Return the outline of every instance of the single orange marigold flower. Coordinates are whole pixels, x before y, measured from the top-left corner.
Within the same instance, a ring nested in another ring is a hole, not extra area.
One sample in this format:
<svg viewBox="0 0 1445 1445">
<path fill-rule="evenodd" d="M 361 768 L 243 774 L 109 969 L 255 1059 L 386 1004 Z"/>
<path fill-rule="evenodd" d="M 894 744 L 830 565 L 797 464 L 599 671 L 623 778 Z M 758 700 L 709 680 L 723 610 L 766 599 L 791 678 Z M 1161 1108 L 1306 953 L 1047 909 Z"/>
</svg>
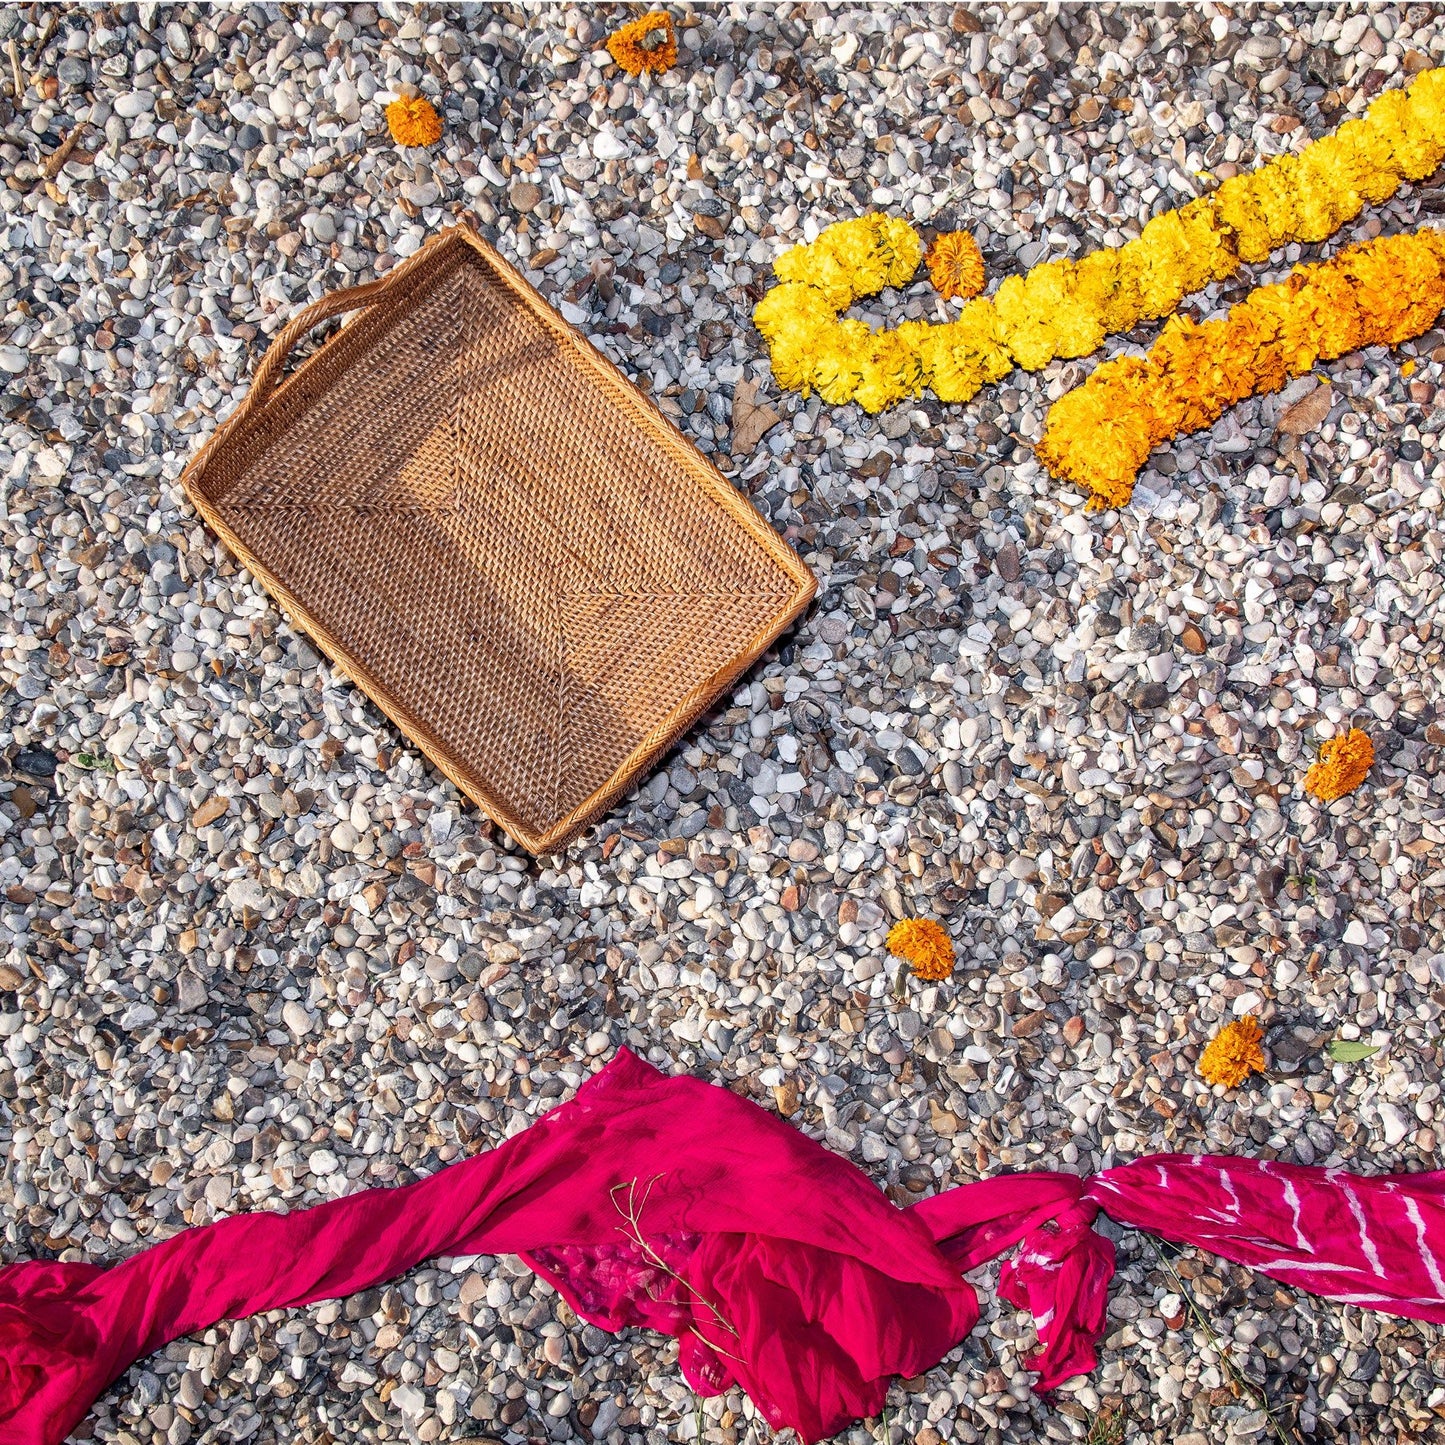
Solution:
<svg viewBox="0 0 1445 1445">
<path fill-rule="evenodd" d="M 942 925 L 932 919 L 906 918 L 894 924 L 887 937 L 888 951 L 907 961 L 913 974 L 924 981 L 938 981 L 948 978 L 952 973 L 955 961 L 952 941 Z"/>
<path fill-rule="evenodd" d="M 1226 1024 L 1207 1045 L 1199 1062 L 1199 1073 L 1207 1083 L 1235 1087 L 1242 1084 L 1251 1074 L 1264 1071 L 1265 1059 L 1261 1045 L 1262 1031 L 1253 1015 Z"/>
<path fill-rule="evenodd" d="M 386 108 L 386 117 L 391 136 L 400 145 L 410 147 L 430 146 L 440 139 L 442 128 L 440 116 L 430 102 L 421 97 L 402 97 L 390 103 Z"/>
<path fill-rule="evenodd" d="M 1371 740 L 1363 730 L 1353 727 L 1347 734 L 1331 738 L 1322 746 L 1318 761 L 1308 770 L 1304 785 L 1307 792 L 1323 802 L 1331 802 L 1351 792 L 1364 781 L 1374 760 L 1374 750 Z"/>
<path fill-rule="evenodd" d="M 944 299 L 973 297 L 981 291 L 984 283 L 984 261 L 979 247 L 973 236 L 967 232 L 957 231 L 938 235 L 926 254 L 925 260 L 933 286 Z"/>
<path fill-rule="evenodd" d="M 616 63 L 631 76 L 645 72 L 661 73 L 672 67 L 677 61 L 677 48 L 672 18 L 667 12 L 651 12 L 620 27 L 606 42 L 606 47 Z"/>
</svg>

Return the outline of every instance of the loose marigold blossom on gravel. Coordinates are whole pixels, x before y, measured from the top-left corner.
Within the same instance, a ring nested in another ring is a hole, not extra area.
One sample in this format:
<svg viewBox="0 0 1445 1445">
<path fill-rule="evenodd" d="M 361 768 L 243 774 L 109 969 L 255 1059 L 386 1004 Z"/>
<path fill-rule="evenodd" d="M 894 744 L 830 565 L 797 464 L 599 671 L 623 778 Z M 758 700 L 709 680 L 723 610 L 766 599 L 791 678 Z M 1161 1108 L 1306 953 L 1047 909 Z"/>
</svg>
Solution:
<svg viewBox="0 0 1445 1445">
<path fill-rule="evenodd" d="M 677 48 L 672 18 L 665 12 L 651 12 L 620 27 L 606 42 L 606 47 L 615 62 L 627 73 L 634 76 L 646 72 L 662 73 L 676 64 Z"/>
<path fill-rule="evenodd" d="M 1351 792 L 1364 781 L 1374 760 L 1374 750 L 1371 740 L 1363 730 L 1353 727 L 1347 734 L 1331 738 L 1321 748 L 1319 759 L 1308 771 L 1304 785 L 1307 792 L 1322 802 L 1331 802 Z"/>
<path fill-rule="evenodd" d="M 925 981 L 939 981 L 950 977 L 954 967 L 954 951 L 951 939 L 941 924 L 932 919 L 906 918 L 894 924 L 888 935 L 887 944 L 889 951 L 907 962 L 915 976 Z"/>
<path fill-rule="evenodd" d="M 938 235 L 924 257 L 932 284 L 943 299 L 970 298 L 981 292 L 984 282 L 984 261 L 977 242 L 969 232 L 957 231 Z"/>
<path fill-rule="evenodd" d="M 1206 1047 L 1199 1062 L 1199 1073 L 1208 1084 L 1220 1084 L 1231 1088 L 1240 1086 L 1251 1074 L 1264 1071 L 1265 1059 L 1261 1045 L 1262 1031 L 1254 1016 L 1247 1016 L 1224 1026 Z"/>
<path fill-rule="evenodd" d="M 430 102 L 421 97 L 401 97 L 386 106 L 386 118 L 392 138 L 400 145 L 410 147 L 430 146 L 440 139 L 442 128 L 440 116 Z"/>
</svg>

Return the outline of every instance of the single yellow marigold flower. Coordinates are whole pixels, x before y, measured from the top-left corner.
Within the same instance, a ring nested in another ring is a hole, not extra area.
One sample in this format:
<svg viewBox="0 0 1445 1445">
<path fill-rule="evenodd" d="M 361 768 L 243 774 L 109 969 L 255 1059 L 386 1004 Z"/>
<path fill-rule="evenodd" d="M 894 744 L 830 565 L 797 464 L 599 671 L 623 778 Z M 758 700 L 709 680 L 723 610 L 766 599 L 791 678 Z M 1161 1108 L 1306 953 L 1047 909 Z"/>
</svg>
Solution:
<svg viewBox="0 0 1445 1445">
<path fill-rule="evenodd" d="M 956 231 L 942 234 L 935 239 L 924 257 L 934 289 L 945 299 L 970 298 L 981 292 L 984 282 L 984 261 L 976 240 L 969 232 Z"/>
<path fill-rule="evenodd" d="M 1319 759 L 1308 771 L 1304 784 L 1306 791 L 1322 802 L 1331 802 L 1351 792 L 1364 781 L 1374 760 L 1374 750 L 1371 740 L 1363 730 L 1353 727 L 1347 734 L 1331 738 L 1321 748 Z"/>
<path fill-rule="evenodd" d="M 421 97 L 402 97 L 390 103 L 386 108 L 386 117 L 391 136 L 398 144 L 408 147 L 430 146 L 440 139 L 442 128 L 440 116 L 430 102 Z"/>
<path fill-rule="evenodd" d="M 953 971 L 955 959 L 952 941 L 942 925 L 932 919 L 906 918 L 894 924 L 888 935 L 887 946 L 890 952 L 908 962 L 912 973 L 921 980 L 936 981 L 948 978 Z"/>
<path fill-rule="evenodd" d="M 1265 1060 L 1261 1044 L 1262 1032 L 1255 1017 L 1248 1016 L 1226 1024 L 1207 1045 L 1199 1062 L 1199 1073 L 1208 1084 L 1220 1084 L 1231 1088 L 1240 1086 L 1251 1074 L 1264 1071 Z"/>
<path fill-rule="evenodd" d="M 659 11 L 649 13 L 622 26 L 607 40 L 606 47 L 615 62 L 627 73 L 634 76 L 645 72 L 662 73 L 676 64 L 677 48 L 672 19 L 668 13 Z"/>
</svg>

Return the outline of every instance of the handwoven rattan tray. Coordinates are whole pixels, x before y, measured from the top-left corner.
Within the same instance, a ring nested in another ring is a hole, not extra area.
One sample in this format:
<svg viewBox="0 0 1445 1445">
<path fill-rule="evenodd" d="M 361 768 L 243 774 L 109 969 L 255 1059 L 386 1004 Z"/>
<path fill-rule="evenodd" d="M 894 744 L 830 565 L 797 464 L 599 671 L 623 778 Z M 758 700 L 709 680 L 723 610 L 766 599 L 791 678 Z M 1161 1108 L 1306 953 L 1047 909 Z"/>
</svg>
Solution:
<svg viewBox="0 0 1445 1445">
<path fill-rule="evenodd" d="M 817 586 L 810 572 L 755 511 L 644 396 L 467 225 L 451 226 L 380 281 L 326 296 L 294 317 L 268 348 L 247 398 L 188 466 L 182 483 L 203 516 L 292 618 L 449 778 L 532 853 L 556 850 L 611 804 L 804 609 Z M 287 354 L 303 334 L 324 319 L 352 309 L 360 313 L 283 382 Z"/>
</svg>

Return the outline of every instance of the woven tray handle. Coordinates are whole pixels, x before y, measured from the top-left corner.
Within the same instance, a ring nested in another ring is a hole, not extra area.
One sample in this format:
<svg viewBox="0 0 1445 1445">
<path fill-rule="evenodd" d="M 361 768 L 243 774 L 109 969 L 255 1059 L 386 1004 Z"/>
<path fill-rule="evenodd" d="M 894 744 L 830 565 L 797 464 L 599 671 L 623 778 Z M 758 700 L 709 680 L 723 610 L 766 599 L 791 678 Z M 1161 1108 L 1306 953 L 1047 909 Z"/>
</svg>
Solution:
<svg viewBox="0 0 1445 1445">
<path fill-rule="evenodd" d="M 322 322 L 338 314 L 362 308 L 372 303 L 386 287 L 392 276 L 388 275 L 378 280 L 327 294 L 303 309 L 278 333 L 266 351 L 256 372 L 252 387 L 253 405 L 258 407 L 266 405 L 281 382 L 286 362 L 292 349 L 304 334 Z"/>
</svg>

